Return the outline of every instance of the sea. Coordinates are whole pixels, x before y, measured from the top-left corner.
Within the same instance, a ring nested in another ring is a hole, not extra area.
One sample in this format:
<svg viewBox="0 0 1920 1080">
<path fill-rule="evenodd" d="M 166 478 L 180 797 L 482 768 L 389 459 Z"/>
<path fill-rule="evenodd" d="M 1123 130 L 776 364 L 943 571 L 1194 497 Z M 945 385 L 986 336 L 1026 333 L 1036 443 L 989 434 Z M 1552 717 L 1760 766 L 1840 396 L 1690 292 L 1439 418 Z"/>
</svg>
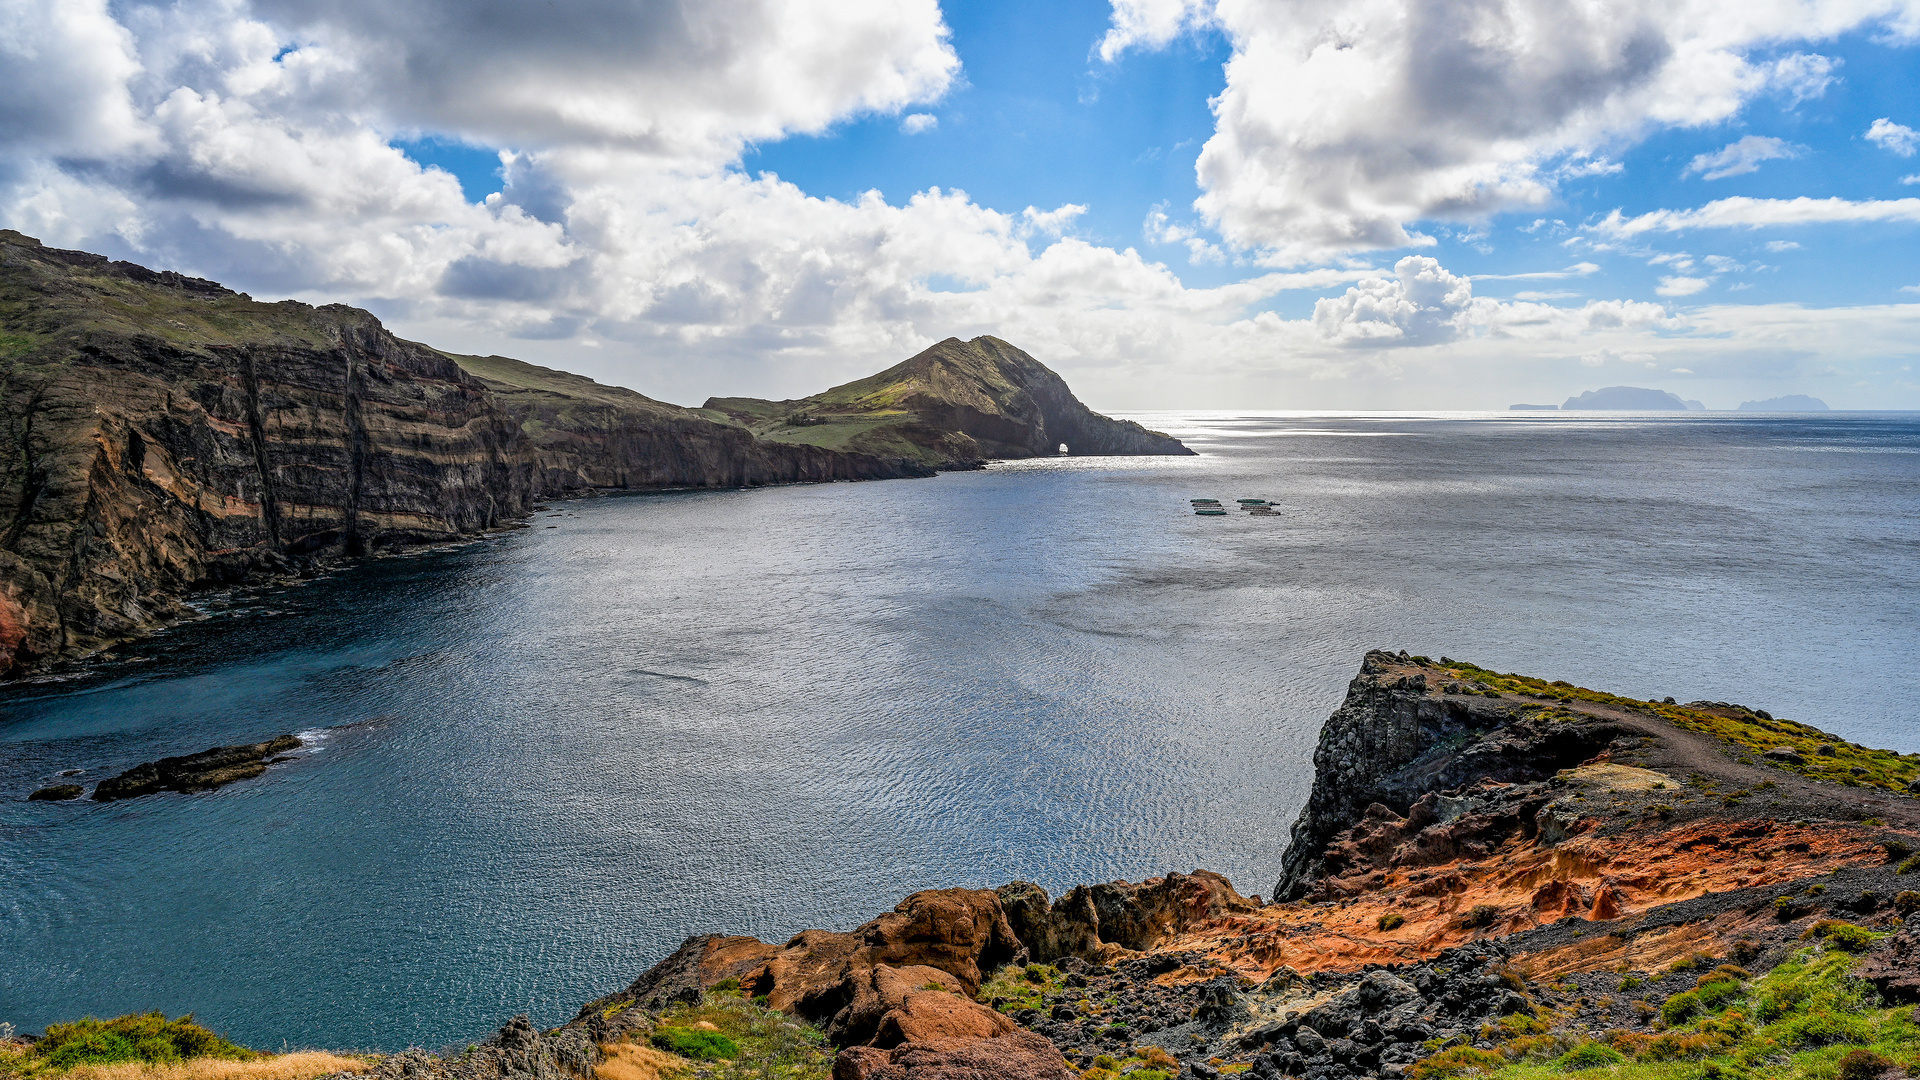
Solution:
<svg viewBox="0 0 1920 1080">
<path fill-rule="evenodd" d="M 74 1017 L 161 1009 L 262 1049 L 463 1047 L 522 1012 L 544 1027 L 630 982 L 691 934 L 729 931 L 779 941 L 807 927 L 850 929 L 918 889 L 1033 881 L 1049 889 L 1208 867 L 1248 894 L 1269 893 L 1310 780 L 1317 731 L 1372 647 L 1457 659 L 1631 695 L 1743 702 L 1880 748 L 1920 749 L 1920 414 L 1136 414 L 1187 441 L 1199 457 L 1033 459 L 917 480 L 615 496 L 552 503 L 522 530 L 352 566 L 304 584 L 201 597 L 203 617 L 88 663 L 0 690 L 0 1019 L 28 1032 Z M 147 760 L 292 732 L 307 744 L 264 776 L 212 792 L 97 804 L 24 801 L 68 769 L 88 783 Z M 1273 515 L 1195 516 L 1192 498 L 1271 500 Z"/>
</svg>

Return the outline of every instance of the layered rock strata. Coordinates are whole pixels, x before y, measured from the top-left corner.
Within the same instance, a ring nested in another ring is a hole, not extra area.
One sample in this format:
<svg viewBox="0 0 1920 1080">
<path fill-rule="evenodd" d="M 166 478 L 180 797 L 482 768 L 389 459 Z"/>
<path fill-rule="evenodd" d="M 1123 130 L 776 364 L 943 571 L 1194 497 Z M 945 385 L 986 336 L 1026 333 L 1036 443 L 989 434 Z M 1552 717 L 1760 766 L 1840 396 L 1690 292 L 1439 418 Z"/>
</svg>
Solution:
<svg viewBox="0 0 1920 1080">
<path fill-rule="evenodd" d="M 18 233 L 0 230 L 0 674 L 50 658 L 84 654 L 189 614 L 180 598 L 197 589 L 298 572 L 320 557 L 465 537 L 517 521 L 541 497 L 598 489 L 709 487 L 929 475 L 925 465 L 758 439 L 743 428 L 585 379 L 500 358 L 457 358 L 393 336 L 370 313 L 340 305 L 264 304 L 208 281 L 44 246 Z"/>
</svg>

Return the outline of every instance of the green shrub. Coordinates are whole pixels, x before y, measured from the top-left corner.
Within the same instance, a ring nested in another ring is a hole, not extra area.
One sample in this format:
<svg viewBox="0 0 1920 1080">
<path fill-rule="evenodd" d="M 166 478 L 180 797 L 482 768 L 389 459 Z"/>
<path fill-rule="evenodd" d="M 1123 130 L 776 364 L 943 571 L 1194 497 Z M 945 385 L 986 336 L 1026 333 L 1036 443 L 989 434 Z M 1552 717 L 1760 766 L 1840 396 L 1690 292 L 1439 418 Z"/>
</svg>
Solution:
<svg viewBox="0 0 1920 1080">
<path fill-rule="evenodd" d="M 1379 930 L 1384 932 L 1394 930 L 1404 924 L 1404 917 L 1396 912 L 1389 912 L 1380 916 L 1377 924 Z"/>
<path fill-rule="evenodd" d="M 1896 912 L 1905 917 L 1910 916 L 1920 909 L 1920 891 L 1904 890 L 1894 897 L 1893 904 Z"/>
<path fill-rule="evenodd" d="M 1414 1064 L 1405 1075 L 1412 1080 L 1431 1080 L 1471 1073 L 1493 1074 L 1506 1064 L 1504 1056 L 1496 1052 L 1480 1050 L 1469 1046 L 1457 1046 Z"/>
<path fill-rule="evenodd" d="M 1793 1013 L 1767 1030 L 1788 1046 L 1821 1046 L 1848 1043 L 1871 1042 L 1873 1035 L 1872 1024 L 1856 1012 L 1848 1009 L 1820 1007 Z"/>
<path fill-rule="evenodd" d="M 1110 1055 L 1103 1054 L 1095 1057 L 1092 1063 L 1092 1067 L 1113 1070 L 1117 1070 L 1119 1066 L 1118 1061 Z"/>
<path fill-rule="evenodd" d="M 1738 982 L 1743 982 L 1751 977 L 1749 972 L 1743 968 L 1732 964 L 1721 964 L 1712 971 L 1699 977 L 1696 981 L 1696 986 L 1703 986 L 1711 982 L 1715 982 L 1731 980 Z"/>
<path fill-rule="evenodd" d="M 260 1056 L 192 1022 L 191 1014 L 171 1021 L 159 1012 L 126 1015 L 105 1021 L 89 1017 L 72 1023 L 49 1025 L 44 1037 L 33 1045 L 33 1054 L 51 1067 L 61 1069 L 83 1064 L 102 1064 L 131 1061 L 164 1064 L 195 1058 L 253 1059 Z"/>
<path fill-rule="evenodd" d="M 742 984 L 738 978 L 728 977 L 712 985 L 709 989 L 715 992 L 731 992 L 740 990 Z"/>
<path fill-rule="evenodd" d="M 1898 865 L 1895 872 L 1899 874 L 1908 874 L 1920 869 L 1920 855 L 1915 855 L 1907 858 Z"/>
<path fill-rule="evenodd" d="M 1808 928 L 1802 935 L 1803 939 L 1824 939 L 1830 946 L 1852 953 L 1863 952 L 1872 947 L 1874 936 L 1870 931 L 1854 924 L 1838 920 L 1820 920 Z"/>
<path fill-rule="evenodd" d="M 1622 977 L 1617 988 L 1619 992 L 1628 992 L 1639 988 L 1644 985 L 1644 980 L 1634 975 L 1629 974 Z"/>
<path fill-rule="evenodd" d="M 1704 980 L 1696 989 L 1677 994 L 1667 1000 L 1661 1008 L 1661 1019 L 1669 1025 L 1677 1024 L 1696 1015 L 1713 1011 L 1730 999 L 1738 996 L 1742 990 L 1740 983 L 1733 978 L 1725 976 Z"/>
<path fill-rule="evenodd" d="M 1615 1049 L 1602 1043 L 1588 1041 L 1565 1053 L 1555 1063 L 1562 1071 L 1573 1071 L 1624 1064 L 1626 1057 Z"/>
<path fill-rule="evenodd" d="M 78 1033 L 62 1041 L 57 1049 L 40 1054 L 51 1068 L 65 1069 L 84 1064 L 106 1064 L 144 1060 L 142 1054 L 132 1043 L 117 1033 L 103 1029 L 93 1029 Z M 161 1060 L 177 1060 L 169 1057 Z"/>
<path fill-rule="evenodd" d="M 661 1027 L 652 1032 L 651 1041 L 659 1049 L 695 1060 L 733 1059 L 741 1052 L 737 1043 L 723 1033 L 694 1028 Z"/>
</svg>

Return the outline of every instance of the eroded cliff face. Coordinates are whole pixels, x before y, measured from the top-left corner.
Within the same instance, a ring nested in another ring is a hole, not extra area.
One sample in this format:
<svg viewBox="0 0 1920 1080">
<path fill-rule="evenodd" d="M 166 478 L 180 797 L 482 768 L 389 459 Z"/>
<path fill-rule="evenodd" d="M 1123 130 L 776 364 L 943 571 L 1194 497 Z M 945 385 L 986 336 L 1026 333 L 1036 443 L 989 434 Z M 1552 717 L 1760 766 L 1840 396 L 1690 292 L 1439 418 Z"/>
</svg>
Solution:
<svg viewBox="0 0 1920 1080">
<path fill-rule="evenodd" d="M 89 652 L 187 614 L 180 598 L 195 590 L 293 570 L 303 559 L 468 536 L 515 521 L 539 498 L 597 488 L 732 487 L 770 483 L 928 475 L 924 467 L 818 448 L 762 443 L 744 429 L 584 379 L 497 358 L 484 381 L 447 354 L 392 336 L 370 313 L 340 305 L 262 304 L 210 282 L 45 246 L 19 234 L 0 230 L 0 673 L 14 673 L 40 660 Z M 512 382 L 516 372 L 544 372 L 554 384 L 532 387 Z"/>
<path fill-rule="evenodd" d="M 525 514 L 534 491 L 515 422 L 490 402 L 485 388 L 443 355 L 390 336 L 370 314 L 343 306 L 265 305 L 207 282 L 42 246 L 16 233 L 0 237 L 0 325 L 5 351 L 0 400 L 5 425 L 0 500 L 8 521 L 0 545 L 0 667 L 92 648 L 178 616 L 182 594 L 321 550 L 357 554 L 373 546 L 469 535 Z"/>
<path fill-rule="evenodd" d="M 724 488 L 783 483 L 923 477 L 935 475 L 932 468 L 911 460 L 759 439 L 743 427 L 715 422 L 693 411 L 651 399 L 628 389 L 602 385 L 584 377 L 507 358 L 459 356 L 457 362 L 486 386 L 496 403 L 516 420 L 525 437 L 535 488 L 545 496 L 592 490 L 641 490 L 684 487 Z"/>
</svg>

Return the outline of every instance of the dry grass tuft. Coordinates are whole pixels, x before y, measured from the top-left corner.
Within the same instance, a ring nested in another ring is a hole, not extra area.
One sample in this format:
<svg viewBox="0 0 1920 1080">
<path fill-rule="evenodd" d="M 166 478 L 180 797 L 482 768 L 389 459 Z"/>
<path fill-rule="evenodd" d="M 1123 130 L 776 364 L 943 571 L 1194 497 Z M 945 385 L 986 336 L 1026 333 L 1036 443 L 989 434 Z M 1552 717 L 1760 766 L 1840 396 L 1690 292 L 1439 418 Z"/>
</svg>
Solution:
<svg viewBox="0 0 1920 1080">
<path fill-rule="evenodd" d="M 602 1046 L 608 1058 L 594 1069 L 596 1080 L 664 1080 L 682 1073 L 688 1066 L 687 1060 L 642 1044 L 622 1043 Z"/>
<path fill-rule="evenodd" d="M 213 1058 L 198 1058 L 165 1065 L 136 1062 L 77 1066 L 62 1075 L 61 1080 L 312 1080 L 325 1075 L 344 1072 L 362 1072 L 370 1068 L 367 1060 L 320 1051 L 283 1054 L 252 1061 L 241 1061 Z"/>
</svg>

